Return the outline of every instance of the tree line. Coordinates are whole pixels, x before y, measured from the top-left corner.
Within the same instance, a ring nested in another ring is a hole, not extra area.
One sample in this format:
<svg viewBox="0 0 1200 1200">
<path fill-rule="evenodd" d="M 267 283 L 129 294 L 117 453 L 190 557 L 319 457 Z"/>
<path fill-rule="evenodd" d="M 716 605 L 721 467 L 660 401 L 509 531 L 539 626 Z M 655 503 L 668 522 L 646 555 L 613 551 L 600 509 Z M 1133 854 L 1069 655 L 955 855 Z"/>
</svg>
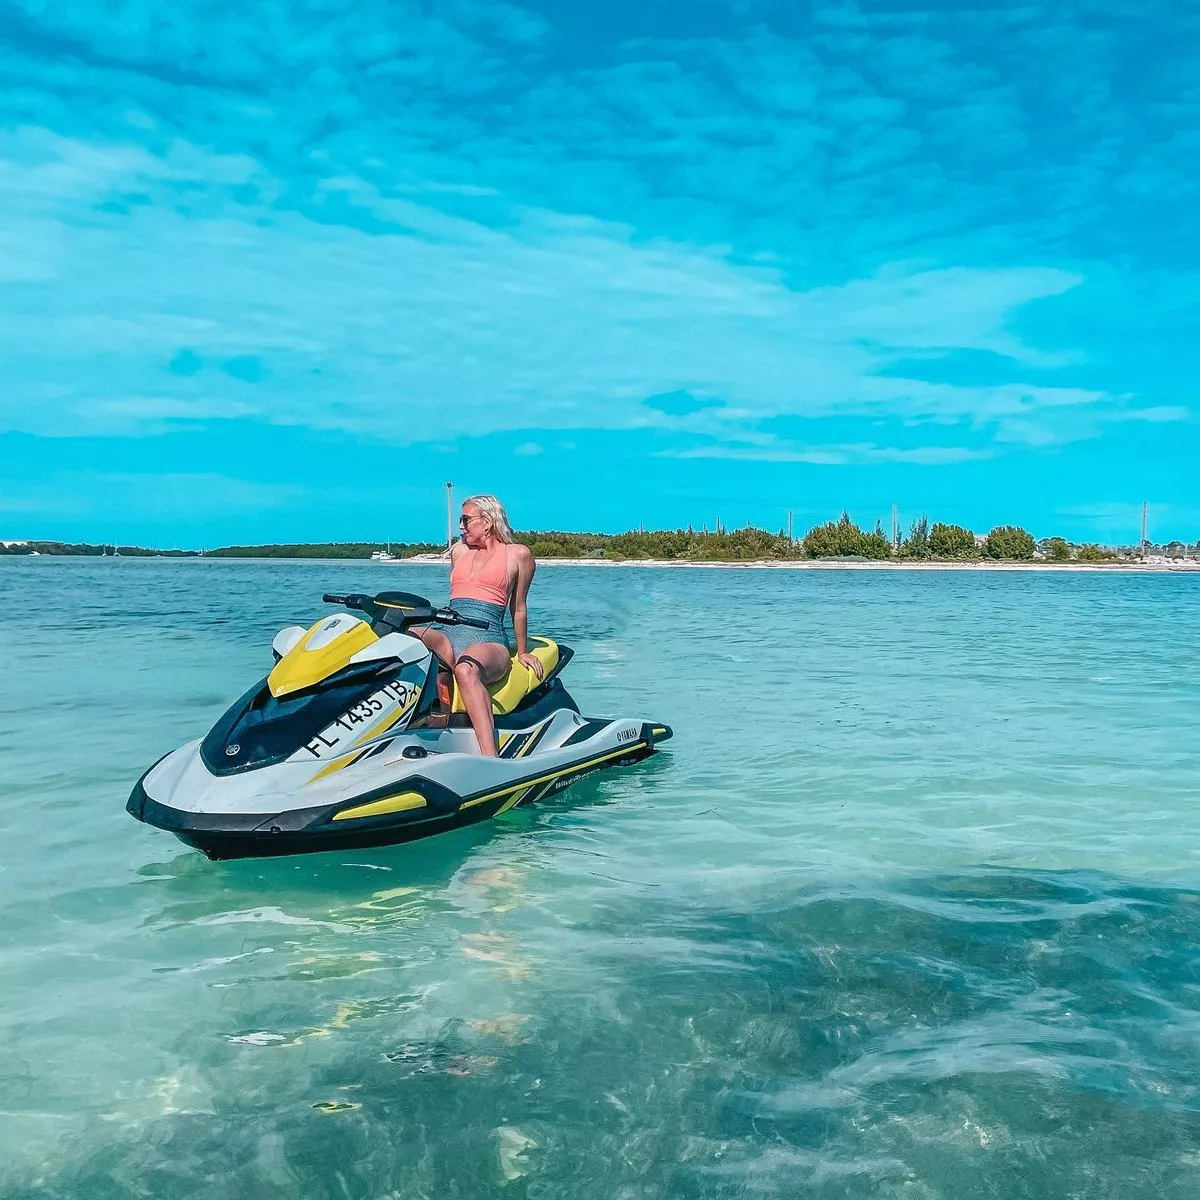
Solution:
<svg viewBox="0 0 1200 1200">
<path fill-rule="evenodd" d="M 384 544 L 372 542 L 337 543 L 272 544 L 253 546 L 227 546 L 206 551 L 206 557 L 230 558 L 243 558 L 248 557 L 282 559 L 309 558 L 336 559 L 369 559 L 373 553 L 387 549 Z M 413 542 L 409 543 L 391 543 L 390 550 L 394 557 L 402 558 L 424 553 L 436 553 L 445 549 L 445 543 Z"/>
<path fill-rule="evenodd" d="M 81 556 L 96 557 L 109 556 L 132 557 L 196 557 L 199 551 L 174 549 L 160 550 L 130 545 L 75 543 L 35 540 L 23 542 L 0 543 L 0 555 L 13 556 L 29 556 L 35 554 L 45 556 Z"/>
<path fill-rule="evenodd" d="M 692 529 L 633 531 L 617 535 L 581 534 L 562 532 L 522 531 L 516 535 L 540 559 L 595 557 L 619 560 L 714 561 L 750 561 L 804 559 L 840 559 L 940 561 L 1030 560 L 1038 556 L 1057 562 L 1103 562 L 1117 559 L 1119 552 L 1091 543 L 1076 545 L 1058 536 L 1037 541 L 1029 531 L 1014 525 L 997 526 L 980 538 L 964 527 L 921 518 L 911 524 L 908 535 L 895 546 L 878 521 L 872 530 L 861 529 L 845 512 L 836 520 L 814 526 L 798 539 L 752 526 L 732 530 L 700 531 Z"/>
<path fill-rule="evenodd" d="M 838 519 L 813 526 L 801 538 L 790 538 L 783 530 L 775 533 L 749 525 L 736 529 L 635 530 L 620 534 L 525 530 L 514 535 L 540 559 L 583 559 L 735 562 L 810 559 L 941 561 L 1026 561 L 1038 557 L 1054 562 L 1102 563 L 1138 553 L 1134 547 L 1120 552 L 1091 543 L 1074 544 L 1058 536 L 1037 540 L 1026 530 L 1014 525 L 998 526 L 982 537 L 961 526 L 918 518 L 896 547 L 878 522 L 873 529 L 862 529 L 844 511 Z M 376 542 L 230 545 L 203 552 L 206 557 L 294 559 L 367 559 L 386 545 Z M 0 546 L 0 555 L 99 555 L 192 557 L 202 552 L 191 550 L 156 550 L 137 547 L 37 541 Z M 443 552 L 444 542 L 390 543 L 391 554 L 399 558 Z M 1147 548 L 1152 552 L 1180 557 L 1189 551 L 1180 541 Z M 1199 541 L 1189 552 L 1200 558 Z"/>
</svg>

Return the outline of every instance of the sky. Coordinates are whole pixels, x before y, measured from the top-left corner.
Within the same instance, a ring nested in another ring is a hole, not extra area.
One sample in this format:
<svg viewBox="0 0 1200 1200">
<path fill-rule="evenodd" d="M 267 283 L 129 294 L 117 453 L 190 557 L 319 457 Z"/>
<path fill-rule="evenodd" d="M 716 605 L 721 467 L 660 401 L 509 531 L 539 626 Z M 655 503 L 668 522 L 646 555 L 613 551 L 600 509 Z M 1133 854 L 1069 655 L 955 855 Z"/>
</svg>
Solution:
<svg viewBox="0 0 1200 1200">
<path fill-rule="evenodd" d="M 0 536 L 195 546 L 258 542 L 437 538 L 445 533 L 444 484 L 500 495 L 517 527 L 597 530 L 715 524 L 803 528 L 847 511 L 863 525 L 927 515 L 982 531 L 1004 522 L 1077 540 L 1134 542 L 1145 499 L 1154 539 L 1200 539 L 1200 335 L 1200 7 L 1164 0 L 953 3 L 646 0 L 415 3 L 410 0 L 0 1 Z"/>
</svg>

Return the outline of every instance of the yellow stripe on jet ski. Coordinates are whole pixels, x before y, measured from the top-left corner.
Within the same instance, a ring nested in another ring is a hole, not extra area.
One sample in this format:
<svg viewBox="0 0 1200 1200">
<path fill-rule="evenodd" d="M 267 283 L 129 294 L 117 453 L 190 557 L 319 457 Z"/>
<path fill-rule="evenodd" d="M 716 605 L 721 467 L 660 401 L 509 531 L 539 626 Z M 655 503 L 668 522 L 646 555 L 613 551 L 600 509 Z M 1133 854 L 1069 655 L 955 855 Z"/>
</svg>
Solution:
<svg viewBox="0 0 1200 1200">
<path fill-rule="evenodd" d="M 618 749 L 585 761 L 577 763 L 562 769 L 526 780 L 464 802 L 459 806 L 460 810 L 502 797 L 509 796 L 514 792 L 541 783 L 552 781 L 565 776 L 588 769 L 611 759 L 627 755 L 631 752 L 644 747 L 646 743 L 639 740 Z"/>
<path fill-rule="evenodd" d="M 350 749 L 363 744 L 385 732 L 399 721 L 411 709 L 418 699 L 419 693 L 413 692 L 409 699 L 402 707 L 386 716 L 374 726 L 366 731 L 352 743 Z M 308 780 L 305 787 L 329 776 L 353 764 L 363 757 L 362 753 L 354 753 L 346 752 L 329 763 Z"/>
<path fill-rule="evenodd" d="M 369 729 L 353 742 L 352 746 L 361 745 L 384 732 L 398 722 L 416 703 L 419 697 L 419 692 L 414 690 L 404 704 L 392 713 L 386 716 L 374 726 Z"/>
<path fill-rule="evenodd" d="M 363 751 L 348 754 L 335 759 L 322 768 L 307 781 L 306 786 L 329 776 L 347 767 L 362 757 Z"/>
<path fill-rule="evenodd" d="M 552 720 L 548 719 L 538 728 L 534 730 L 513 757 L 518 758 L 527 757 L 536 746 L 549 727 Z"/>
<path fill-rule="evenodd" d="M 627 755 L 632 751 L 645 747 L 646 743 L 636 742 L 565 768 L 477 797 L 460 805 L 460 810 L 491 800 L 508 796 L 509 800 L 498 809 L 496 815 L 513 807 L 538 785 L 549 783 L 566 776 L 582 772 L 611 759 Z M 405 792 L 338 812 L 333 817 L 333 821 L 378 816 L 426 807 L 425 798 L 415 792 Z"/>
<path fill-rule="evenodd" d="M 371 817 L 412 810 L 426 806 L 426 801 L 419 793 L 409 791 L 344 810 L 335 814 L 332 819 L 336 821 L 348 819 Z"/>
<path fill-rule="evenodd" d="M 496 816 L 508 811 L 522 801 L 529 792 L 533 790 L 532 785 L 519 790 L 496 811 Z"/>
</svg>

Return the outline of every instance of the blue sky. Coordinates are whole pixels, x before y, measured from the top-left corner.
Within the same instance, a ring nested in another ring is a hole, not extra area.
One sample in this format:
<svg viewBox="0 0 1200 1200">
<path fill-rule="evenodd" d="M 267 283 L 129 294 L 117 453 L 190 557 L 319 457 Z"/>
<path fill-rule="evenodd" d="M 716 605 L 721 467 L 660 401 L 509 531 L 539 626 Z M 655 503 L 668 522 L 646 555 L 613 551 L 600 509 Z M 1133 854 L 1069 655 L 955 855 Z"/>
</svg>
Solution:
<svg viewBox="0 0 1200 1200">
<path fill-rule="evenodd" d="M 503 496 L 518 526 L 598 529 L 748 521 L 778 529 L 792 508 L 798 529 L 847 509 L 864 524 L 925 513 L 980 529 L 1013 519 L 1044 535 L 1133 541 L 1143 498 L 1157 537 L 1200 537 L 1196 379 L 1200 376 L 1200 8 L 1155 0 L 1096 0 L 1019 5 L 708 2 L 377 3 L 0 1 L 0 535 L 195 545 L 256 541 L 437 537 L 444 527 L 442 481 Z"/>
</svg>

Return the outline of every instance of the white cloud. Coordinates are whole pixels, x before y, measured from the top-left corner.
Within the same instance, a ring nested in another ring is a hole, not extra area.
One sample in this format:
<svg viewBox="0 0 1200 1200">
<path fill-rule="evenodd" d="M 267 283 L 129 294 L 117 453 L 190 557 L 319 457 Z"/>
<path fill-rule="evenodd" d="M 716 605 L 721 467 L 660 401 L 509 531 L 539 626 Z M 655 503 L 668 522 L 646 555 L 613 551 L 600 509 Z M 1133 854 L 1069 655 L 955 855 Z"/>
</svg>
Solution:
<svg viewBox="0 0 1200 1200">
<path fill-rule="evenodd" d="M 872 413 L 992 423 L 1004 415 L 1107 401 L 1102 392 L 1042 386 L 983 389 L 892 378 L 877 373 L 915 350 L 987 350 L 1039 368 L 1054 360 L 1015 335 L 1011 318 L 1032 301 L 1056 297 L 1078 284 L 1079 275 L 1042 267 L 921 269 L 902 265 L 843 285 L 795 291 L 775 266 L 735 264 L 724 250 L 636 236 L 631 228 L 571 214 L 525 208 L 502 229 L 381 191 L 360 178 L 340 177 L 326 191 L 353 199 L 358 209 L 334 223 L 225 200 L 204 215 L 183 215 L 164 201 L 80 220 L 81 205 L 157 187 L 164 178 L 202 191 L 216 180 L 254 178 L 272 195 L 285 186 L 239 155 L 207 157 L 195 147 L 173 143 L 168 163 L 129 147 L 87 145 L 25 134 L 20 149 L 38 148 L 42 161 L 30 177 L 14 158 L 0 163 L 4 212 L 18 220 L 38 219 L 42 245 L 55 247 L 53 272 L 44 253 L 21 310 L 9 310 L 0 333 L 8 371 L 0 412 L 5 427 L 35 431 L 128 429 L 141 408 L 146 423 L 253 412 L 269 422 L 350 429 L 399 441 L 538 425 L 557 429 L 648 426 L 724 435 L 770 416 Z M 206 361 L 261 359 L 266 382 L 167 374 L 164 367 L 184 348 Z M 644 397 L 683 388 L 725 399 L 726 406 L 672 419 L 643 406 Z M 448 401 L 433 422 L 412 417 L 433 398 Z M 51 388 L 59 398 L 54 409 L 30 404 L 31 395 Z M 71 181 L 56 193 L 47 178 Z"/>
<path fill-rule="evenodd" d="M 119 524 L 125 522 L 131 513 L 152 514 L 155 520 L 190 522 L 202 514 L 204 518 L 256 513 L 269 509 L 286 509 L 307 492 L 303 485 L 258 483 L 215 473 L 134 473 L 94 471 L 49 476 L 35 483 L 10 483 L 0 499 L 0 513 L 33 513 L 43 518 L 93 516 Z"/>
<path fill-rule="evenodd" d="M 964 447 L 886 447 L 867 443 L 835 444 L 799 448 L 782 444 L 758 446 L 715 445 L 684 450 L 659 452 L 660 456 L 685 459 L 715 459 L 749 461 L 805 463 L 811 465 L 840 465 L 889 462 L 933 466 L 975 461 L 992 457 L 995 452 Z"/>
<path fill-rule="evenodd" d="M 1141 421 L 1149 423 L 1170 423 L 1188 420 L 1191 414 L 1189 409 L 1178 405 L 1165 405 L 1136 409 L 1129 409 L 1109 414 L 1108 419 L 1112 420 Z"/>
</svg>

